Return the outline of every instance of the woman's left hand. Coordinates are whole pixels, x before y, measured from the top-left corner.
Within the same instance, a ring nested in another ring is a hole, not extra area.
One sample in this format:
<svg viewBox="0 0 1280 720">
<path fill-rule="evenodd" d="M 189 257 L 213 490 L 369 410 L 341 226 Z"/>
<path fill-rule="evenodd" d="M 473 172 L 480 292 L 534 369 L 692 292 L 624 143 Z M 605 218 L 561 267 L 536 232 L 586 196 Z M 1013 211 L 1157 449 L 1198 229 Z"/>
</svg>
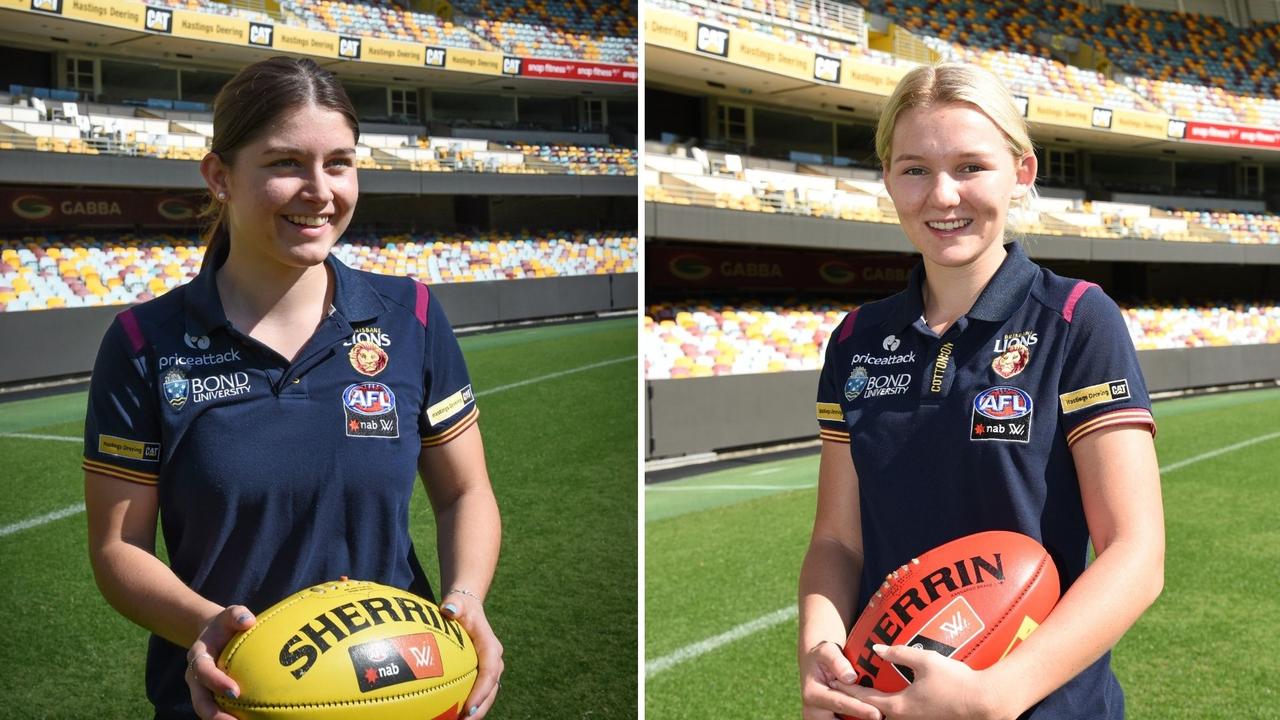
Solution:
<svg viewBox="0 0 1280 720">
<path fill-rule="evenodd" d="M 500 685 L 500 677 L 504 669 L 503 648 L 490 626 L 480 601 L 474 597 L 460 592 L 451 592 L 444 597 L 440 607 L 444 615 L 458 622 L 467 632 L 475 646 L 478 659 L 478 672 L 474 686 L 464 705 L 462 718 L 469 720 L 479 720 L 485 716 L 495 701 Z"/>
<path fill-rule="evenodd" d="M 902 645 L 888 646 L 878 645 L 873 649 L 888 662 L 913 668 L 914 682 L 904 690 L 890 693 L 856 685 L 846 685 L 835 681 L 832 686 L 876 707 L 885 717 L 894 720 L 939 720 L 947 718 L 961 718 L 977 720 L 993 720 L 1002 717 L 994 701 L 999 689 L 990 687 L 979 672 L 956 660 L 945 657 L 933 651 Z"/>
</svg>

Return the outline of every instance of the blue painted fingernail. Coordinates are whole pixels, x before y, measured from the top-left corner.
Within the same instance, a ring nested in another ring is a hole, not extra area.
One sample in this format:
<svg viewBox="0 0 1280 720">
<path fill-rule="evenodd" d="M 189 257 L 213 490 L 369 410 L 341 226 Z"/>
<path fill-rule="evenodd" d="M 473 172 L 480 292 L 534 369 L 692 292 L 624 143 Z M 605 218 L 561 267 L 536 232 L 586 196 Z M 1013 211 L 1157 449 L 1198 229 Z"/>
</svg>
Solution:
<svg viewBox="0 0 1280 720">
<path fill-rule="evenodd" d="M 247 613 L 237 616 L 236 621 L 237 623 L 244 624 L 250 620 L 250 615 Z"/>
<path fill-rule="evenodd" d="M 472 716 L 476 714 L 478 710 L 478 706 L 472 706 L 468 712 L 468 717 Z"/>
<path fill-rule="evenodd" d="M 452 603 L 447 603 L 441 608 L 453 614 L 458 614 L 458 608 Z M 475 713 L 475 708 L 473 706 L 472 713 Z"/>
<path fill-rule="evenodd" d="M 232 689 L 227 689 L 224 693 L 226 697 L 230 698 L 230 699 L 234 700 L 238 699 L 237 693 Z"/>
</svg>

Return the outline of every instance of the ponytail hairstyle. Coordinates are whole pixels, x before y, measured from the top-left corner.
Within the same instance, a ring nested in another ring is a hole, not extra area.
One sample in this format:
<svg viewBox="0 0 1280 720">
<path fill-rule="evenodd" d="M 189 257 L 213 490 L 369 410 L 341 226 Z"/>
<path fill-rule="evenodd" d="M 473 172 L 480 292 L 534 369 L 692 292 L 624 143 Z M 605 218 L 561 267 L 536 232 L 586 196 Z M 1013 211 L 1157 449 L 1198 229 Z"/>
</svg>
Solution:
<svg viewBox="0 0 1280 720">
<path fill-rule="evenodd" d="M 226 167 L 232 166 L 240 149 L 258 138 L 283 115 L 297 108 L 312 104 L 341 114 L 347 122 L 355 139 L 359 140 L 359 125 L 355 109 L 336 75 L 309 59 L 299 59 L 277 56 L 246 67 L 222 87 L 214 101 L 213 135 L 210 152 L 218 157 Z M 209 222 L 201 236 L 206 248 L 203 263 L 207 265 L 228 246 L 227 206 L 211 193 L 199 216 Z"/>
</svg>

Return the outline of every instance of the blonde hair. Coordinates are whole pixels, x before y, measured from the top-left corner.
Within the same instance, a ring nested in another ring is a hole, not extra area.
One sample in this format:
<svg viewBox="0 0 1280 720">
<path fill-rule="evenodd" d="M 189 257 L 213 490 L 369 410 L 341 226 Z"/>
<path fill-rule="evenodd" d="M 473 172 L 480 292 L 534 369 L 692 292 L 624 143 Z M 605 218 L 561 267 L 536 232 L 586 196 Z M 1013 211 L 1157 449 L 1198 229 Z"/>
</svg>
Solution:
<svg viewBox="0 0 1280 720">
<path fill-rule="evenodd" d="M 991 120 L 1005 137 L 1010 152 L 1016 161 L 1034 150 L 1025 121 L 1011 93 L 994 74 L 978 66 L 959 63 L 943 63 L 930 66 L 920 66 L 908 72 L 896 86 L 879 118 L 875 138 L 876 152 L 886 172 L 890 166 L 891 146 L 897 119 L 903 112 L 914 109 L 956 103 L 964 103 L 972 106 Z M 1026 210 L 1037 195 L 1034 183 L 1018 205 Z"/>
</svg>

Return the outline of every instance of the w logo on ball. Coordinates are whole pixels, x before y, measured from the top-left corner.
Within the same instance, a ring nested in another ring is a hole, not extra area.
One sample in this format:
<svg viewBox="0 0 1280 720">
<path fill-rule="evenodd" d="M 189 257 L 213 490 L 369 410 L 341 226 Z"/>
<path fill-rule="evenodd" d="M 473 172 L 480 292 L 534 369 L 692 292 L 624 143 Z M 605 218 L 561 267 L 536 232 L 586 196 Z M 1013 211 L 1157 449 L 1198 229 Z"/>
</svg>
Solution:
<svg viewBox="0 0 1280 720">
<path fill-rule="evenodd" d="M 957 611 L 950 621 L 943 622 L 940 627 L 949 640 L 953 640 L 967 629 L 969 625 L 962 612 Z"/>
<path fill-rule="evenodd" d="M 934 651 L 946 657 L 950 657 L 972 640 L 980 635 L 985 626 L 978 614 L 963 596 L 959 596 L 949 603 L 936 615 L 914 636 L 906 644 L 913 647 Z M 913 672 L 908 666 L 893 665 L 910 683 L 914 680 Z"/>
</svg>

